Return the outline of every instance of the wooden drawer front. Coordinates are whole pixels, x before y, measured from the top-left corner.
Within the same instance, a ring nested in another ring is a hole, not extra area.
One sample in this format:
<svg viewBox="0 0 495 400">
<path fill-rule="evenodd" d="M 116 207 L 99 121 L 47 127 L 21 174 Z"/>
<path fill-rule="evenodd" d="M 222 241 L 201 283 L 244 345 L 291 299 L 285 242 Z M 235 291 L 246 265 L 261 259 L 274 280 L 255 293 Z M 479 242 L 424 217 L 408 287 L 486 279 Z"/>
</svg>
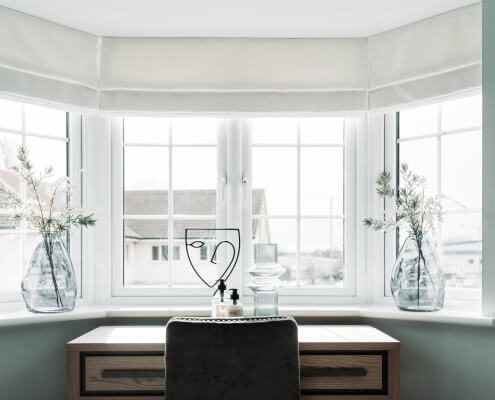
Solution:
<svg viewBox="0 0 495 400">
<path fill-rule="evenodd" d="M 305 393 L 357 393 L 382 394 L 386 393 L 386 386 L 384 380 L 384 375 L 386 367 L 383 354 L 320 354 L 316 355 L 300 355 L 301 390 Z"/>
<path fill-rule="evenodd" d="M 164 368 L 164 359 L 163 355 L 134 355 L 130 354 L 122 355 L 100 355 L 94 352 L 94 354 L 82 356 L 81 363 L 81 394 L 91 395 L 104 394 L 163 394 L 164 390 L 165 375 Z"/>
</svg>

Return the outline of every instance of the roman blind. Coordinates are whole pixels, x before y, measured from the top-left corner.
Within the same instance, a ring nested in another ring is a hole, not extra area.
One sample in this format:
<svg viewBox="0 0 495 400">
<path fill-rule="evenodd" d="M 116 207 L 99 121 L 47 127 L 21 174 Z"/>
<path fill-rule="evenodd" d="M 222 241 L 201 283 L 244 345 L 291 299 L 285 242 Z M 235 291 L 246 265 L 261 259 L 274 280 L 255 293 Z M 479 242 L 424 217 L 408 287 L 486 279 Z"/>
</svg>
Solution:
<svg viewBox="0 0 495 400">
<path fill-rule="evenodd" d="M 86 108 L 97 108 L 98 104 L 97 88 L 98 84 L 97 67 L 97 49 L 98 37 L 1 7 L 0 8 L 0 94 L 12 95 L 23 98 Z"/>
<path fill-rule="evenodd" d="M 103 38 L 101 70 L 101 106 L 103 110 L 155 110 L 166 109 L 176 111 L 241 111 L 252 112 L 275 111 L 309 111 L 362 110 L 366 108 L 367 92 L 367 39 L 257 39 L 235 38 Z"/>
<path fill-rule="evenodd" d="M 369 105 L 371 109 L 389 107 L 453 94 L 481 86 L 482 38 L 481 3 L 478 3 L 383 33 L 371 36 L 368 43 L 369 53 Z"/>
<path fill-rule="evenodd" d="M 129 38 L 99 37 L 0 7 L 0 94 L 73 107 L 119 113 L 149 112 L 348 112 L 395 107 L 470 90 L 481 86 L 481 4 L 478 3 L 367 38 L 278 39 L 256 38 Z"/>
</svg>

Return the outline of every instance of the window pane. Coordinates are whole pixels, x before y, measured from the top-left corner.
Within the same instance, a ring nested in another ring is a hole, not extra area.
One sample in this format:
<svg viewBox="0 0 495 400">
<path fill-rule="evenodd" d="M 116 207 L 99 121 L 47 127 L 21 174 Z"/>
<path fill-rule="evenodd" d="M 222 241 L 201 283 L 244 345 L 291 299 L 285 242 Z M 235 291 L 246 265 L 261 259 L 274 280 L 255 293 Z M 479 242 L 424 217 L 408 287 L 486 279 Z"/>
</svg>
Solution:
<svg viewBox="0 0 495 400">
<path fill-rule="evenodd" d="M 426 190 L 426 196 L 434 195 L 438 193 L 438 140 L 435 138 L 424 139 L 405 142 L 400 144 L 400 151 L 399 155 L 400 159 L 400 163 L 407 163 L 410 170 L 414 173 L 425 177 L 427 185 Z"/>
<path fill-rule="evenodd" d="M 232 258 L 239 253 L 234 253 L 228 245 L 224 244 L 217 248 L 219 252 L 225 251 L 224 257 L 217 257 L 217 264 L 211 262 L 211 258 L 212 254 L 207 254 L 207 247 L 216 247 L 219 235 L 216 230 L 216 220 L 174 220 L 174 248 L 177 248 L 177 254 L 184 254 L 184 257 L 175 258 L 172 264 L 173 268 L 172 273 L 174 286 L 199 287 L 207 287 L 194 271 L 192 264 L 205 281 L 211 285 L 215 282 L 227 267 Z M 186 246 L 186 229 L 189 229 L 187 237 L 188 241 L 188 246 Z M 194 246 L 190 245 L 194 242 Z"/>
<path fill-rule="evenodd" d="M 296 219 L 253 219 L 253 244 L 276 244 L 278 253 L 278 264 L 287 270 L 280 278 L 286 285 L 295 286 L 297 277 L 297 223 Z"/>
<path fill-rule="evenodd" d="M 465 214 L 454 214 L 446 216 L 442 224 L 443 250 L 443 258 L 442 258 L 447 287 L 476 288 L 481 288 L 482 249 L 481 232 L 481 213 L 467 213 Z"/>
<path fill-rule="evenodd" d="M 344 148 L 325 148 L 301 148 L 301 213 L 304 215 L 316 214 L 331 215 L 343 215 L 343 178 L 344 174 L 343 157 Z"/>
<path fill-rule="evenodd" d="M 22 130 L 22 107 L 21 103 L 14 102 L 2 99 L 0 99 L 0 129 L 3 128 L 17 130 Z"/>
<path fill-rule="evenodd" d="M 29 157 L 34 167 L 36 175 L 40 174 L 49 166 L 54 167 L 53 180 L 67 175 L 66 113 L 65 112 L 0 100 L 0 181 L 16 193 L 22 198 L 26 195 L 18 177 L 12 168 L 18 164 L 17 157 L 17 152 L 22 143 L 24 134 L 26 144 L 29 150 Z M 20 294 L 20 285 L 23 269 L 39 241 L 39 233 L 31 227 L 22 225 L 13 219 L 10 211 L 0 207 L 0 292 L 10 292 Z M 22 110 L 26 110 L 26 120 L 27 128 L 34 132 L 65 138 L 63 140 L 56 140 L 48 138 L 40 138 L 27 135 L 22 130 Z M 39 197 L 45 208 L 48 208 L 48 186 L 43 182 L 39 189 Z M 1 132 L 1 127 L 20 130 L 20 134 Z M 35 201 L 29 186 L 26 191 L 29 199 Z M 65 197 L 61 194 L 60 201 L 65 202 Z"/>
<path fill-rule="evenodd" d="M 219 123 L 218 119 L 212 118 L 174 118 L 172 124 L 173 144 L 216 144 L 217 140 L 218 124 Z"/>
<path fill-rule="evenodd" d="M 481 132 L 471 132 L 469 133 L 447 135 L 442 138 L 442 192 L 446 194 L 450 199 L 460 203 L 460 206 L 477 209 L 481 209 L 482 181 L 482 155 Z"/>
<path fill-rule="evenodd" d="M 252 136 L 252 144 L 297 144 L 297 132 L 298 120 L 293 118 L 257 118 L 252 120 L 251 124 Z"/>
<path fill-rule="evenodd" d="M 217 154 L 216 148 L 194 147 L 186 147 L 182 148 L 174 148 L 173 153 L 173 178 L 174 200 L 174 214 L 191 215 L 216 215 Z"/>
<path fill-rule="evenodd" d="M 167 144 L 169 141 L 169 126 L 170 120 L 166 118 L 142 117 L 124 117 L 124 141 L 127 143 L 154 143 Z"/>
<path fill-rule="evenodd" d="M 400 138 L 410 137 L 434 133 L 438 131 L 438 105 L 429 105 L 422 107 L 406 110 L 400 112 Z"/>
<path fill-rule="evenodd" d="M 335 287 L 343 287 L 344 283 L 343 222 L 341 219 L 301 219 L 301 230 L 300 285 L 327 285 Z"/>
<path fill-rule="evenodd" d="M 482 99 L 481 95 L 479 95 L 446 102 L 442 104 L 442 131 L 455 130 L 464 128 L 479 127 L 482 123 Z"/>
<path fill-rule="evenodd" d="M 26 137 L 26 144 L 28 148 L 30 157 L 33 163 L 35 171 L 39 173 L 45 170 L 45 167 L 52 166 L 54 175 L 53 179 L 57 179 L 64 176 L 67 176 L 67 142 L 34 137 Z"/>
<path fill-rule="evenodd" d="M 30 105 L 25 105 L 26 119 L 26 131 L 59 137 L 67 137 L 66 120 L 66 112 L 59 110 Z"/>
<path fill-rule="evenodd" d="M 0 292 L 20 293 L 22 271 L 21 240 L 21 235 L 17 229 L 17 223 L 12 219 L 10 215 L 2 214 L 0 209 L 0 253 L 1 257 L 0 268 Z"/>
<path fill-rule="evenodd" d="M 428 181 L 427 195 L 442 193 L 446 195 L 444 222 L 436 223 L 437 227 L 433 240 L 438 245 L 445 274 L 447 288 L 481 288 L 481 222 L 482 172 L 482 131 L 469 131 L 469 129 L 481 126 L 481 117 L 482 107 L 481 96 L 471 96 L 438 104 L 437 115 L 441 117 L 442 132 L 455 131 L 460 132 L 427 139 L 400 142 L 399 158 L 401 162 L 407 162 L 413 171 L 425 176 Z M 414 124 L 414 121 L 404 119 L 401 111 L 400 118 L 401 138 L 403 130 L 413 130 L 406 123 Z M 437 153 L 439 143 L 441 147 L 441 155 Z M 438 182 L 439 171 L 441 181 Z M 449 200 L 454 200 L 453 206 Z M 404 237 L 403 231 L 400 237 Z"/>
<path fill-rule="evenodd" d="M 344 138 L 344 118 L 302 118 L 300 123 L 301 129 L 301 143 L 306 144 L 343 144 Z"/>
<path fill-rule="evenodd" d="M 277 215 L 286 214 L 295 215 L 297 211 L 297 150 L 294 148 L 265 148 L 252 148 L 253 198 L 253 214 L 262 214 Z"/>
<path fill-rule="evenodd" d="M 124 260 L 124 282 L 125 286 L 166 286 L 169 282 L 169 263 L 161 257 L 161 253 L 160 246 L 167 243 L 168 235 L 168 221 L 156 220 L 124 220 L 124 247 L 127 248 Z"/>
<path fill-rule="evenodd" d="M 0 132 L 0 170 L 2 171 L 11 170 L 17 163 L 17 151 L 19 147 L 23 143 L 20 135 L 5 133 Z M 11 173 L 13 176 L 13 172 L 9 172 L 9 176 Z"/>
<path fill-rule="evenodd" d="M 124 151 L 124 178 L 125 196 L 124 213 L 138 215 L 160 215 L 167 214 L 168 210 L 168 183 L 169 170 L 168 151 L 166 148 L 154 147 L 126 147 Z"/>
</svg>

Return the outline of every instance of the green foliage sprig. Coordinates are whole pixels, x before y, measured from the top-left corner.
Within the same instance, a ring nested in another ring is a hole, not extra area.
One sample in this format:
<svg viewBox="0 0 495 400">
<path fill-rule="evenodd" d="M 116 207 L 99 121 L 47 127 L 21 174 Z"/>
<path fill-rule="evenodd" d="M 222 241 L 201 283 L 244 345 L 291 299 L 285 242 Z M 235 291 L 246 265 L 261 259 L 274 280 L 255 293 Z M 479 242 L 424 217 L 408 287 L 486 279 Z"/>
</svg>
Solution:
<svg viewBox="0 0 495 400">
<path fill-rule="evenodd" d="M 425 197 L 426 179 L 422 176 L 415 174 L 409 169 L 408 165 L 404 163 L 400 167 L 400 174 L 403 184 L 399 187 L 397 191 L 391 186 L 391 173 L 383 171 L 376 180 L 377 187 L 376 191 L 378 195 L 384 199 L 389 199 L 392 204 L 390 215 L 382 218 L 366 218 L 363 222 L 365 226 L 377 231 L 382 231 L 398 227 L 404 227 L 420 241 L 423 236 L 428 232 L 435 232 L 435 222 L 441 222 L 444 214 L 444 203 L 447 198 L 443 195 L 438 195 Z"/>
<path fill-rule="evenodd" d="M 75 227 L 87 227 L 92 226 L 97 222 L 94 218 L 94 212 L 86 209 L 74 207 L 71 203 L 74 187 L 70 178 L 66 177 L 55 179 L 53 170 L 51 166 L 45 168 L 41 173 L 37 173 L 29 157 L 29 152 L 26 146 L 20 146 L 17 152 L 18 165 L 12 168 L 26 185 L 28 195 L 25 200 L 15 191 L 0 180 L 0 208 L 8 209 L 13 211 L 13 218 L 18 221 L 26 221 L 41 233 L 55 233 L 62 234 L 69 231 Z"/>
</svg>

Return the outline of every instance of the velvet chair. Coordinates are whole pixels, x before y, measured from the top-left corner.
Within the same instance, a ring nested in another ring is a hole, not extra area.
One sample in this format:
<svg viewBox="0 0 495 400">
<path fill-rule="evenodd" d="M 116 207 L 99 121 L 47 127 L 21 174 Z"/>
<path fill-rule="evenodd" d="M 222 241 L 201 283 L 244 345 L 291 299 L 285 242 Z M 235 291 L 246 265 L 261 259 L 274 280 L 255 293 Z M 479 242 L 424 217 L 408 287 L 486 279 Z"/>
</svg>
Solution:
<svg viewBox="0 0 495 400">
<path fill-rule="evenodd" d="M 165 363 L 166 367 L 166 400 L 299 400 L 299 363 L 297 325 L 294 319 L 289 317 L 271 317 L 255 318 L 216 319 L 204 318 L 172 318 L 167 325 Z"/>
</svg>

